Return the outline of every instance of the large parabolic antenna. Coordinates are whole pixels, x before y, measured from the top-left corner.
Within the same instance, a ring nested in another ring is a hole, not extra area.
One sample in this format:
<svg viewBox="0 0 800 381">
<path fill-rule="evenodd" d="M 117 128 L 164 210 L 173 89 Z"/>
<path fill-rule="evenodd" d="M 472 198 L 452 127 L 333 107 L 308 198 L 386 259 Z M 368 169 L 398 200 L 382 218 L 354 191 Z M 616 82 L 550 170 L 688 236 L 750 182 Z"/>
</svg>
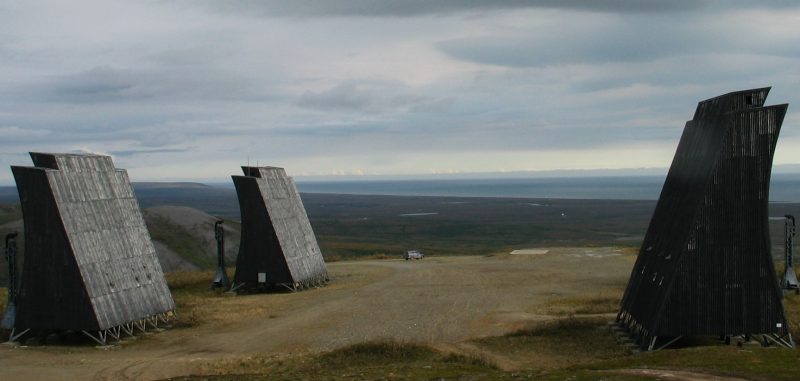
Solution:
<svg viewBox="0 0 800 381">
<path fill-rule="evenodd" d="M 18 188 L 24 220 L 25 251 L 16 299 L 16 315 L 13 328 L 16 332 L 69 330 L 83 333 L 104 344 L 108 334 L 118 339 L 122 331 L 132 334 L 134 328 L 146 329 L 148 324 L 155 325 L 175 308 L 152 242 L 126 171 L 115 168 L 111 158 L 103 155 L 31 153 L 35 167 L 12 166 L 12 170 Z"/>
<path fill-rule="evenodd" d="M 782 303 L 782 295 L 770 251 L 768 220 L 768 195 L 773 155 L 779 133 L 788 105 L 764 106 L 769 87 L 730 93 L 700 102 L 692 120 L 687 122 L 623 298 L 617 322 L 630 331 L 643 349 L 654 349 L 682 336 L 715 335 L 727 337 L 760 335 L 766 341 L 793 347 Z"/>
</svg>

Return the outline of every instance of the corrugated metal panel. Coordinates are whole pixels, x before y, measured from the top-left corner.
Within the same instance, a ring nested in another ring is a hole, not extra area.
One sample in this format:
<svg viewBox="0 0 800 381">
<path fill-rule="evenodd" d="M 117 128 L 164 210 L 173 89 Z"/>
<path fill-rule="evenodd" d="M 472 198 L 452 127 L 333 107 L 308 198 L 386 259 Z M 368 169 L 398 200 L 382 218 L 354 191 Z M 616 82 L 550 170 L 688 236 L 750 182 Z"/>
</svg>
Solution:
<svg viewBox="0 0 800 381">
<path fill-rule="evenodd" d="M 694 335 L 787 334 L 787 327 L 778 282 L 771 256 L 767 223 L 769 184 L 774 149 L 788 105 L 763 107 L 769 88 L 731 93 L 699 103 L 693 120 L 686 125 L 624 296 L 619 318 L 642 337 Z"/>
<path fill-rule="evenodd" d="M 125 171 L 114 168 L 111 157 L 96 155 L 55 154 L 31 153 L 34 163 L 41 163 L 48 168 L 13 167 L 23 204 L 27 258 L 41 258 L 39 266 L 53 266 L 46 262 L 54 247 L 65 256 L 70 264 L 58 270 L 64 273 L 75 273 L 69 280 L 55 282 L 45 277 L 46 269 L 25 266 L 21 289 L 37 284 L 49 285 L 20 299 L 20 306 L 31 311 L 39 311 L 28 318 L 16 319 L 19 328 L 36 328 L 97 330 L 110 328 L 174 309 L 174 304 L 131 186 Z M 68 317 L 46 313 L 54 307 L 52 298 L 44 294 L 60 294 L 65 303 L 73 304 L 82 311 L 88 308 L 94 317 Z M 32 200 L 50 202 L 52 211 L 45 213 L 31 204 Z M 71 288 L 73 294 L 63 293 Z"/>
<path fill-rule="evenodd" d="M 255 286 L 258 271 L 267 274 L 268 283 L 286 284 L 309 283 L 327 279 L 327 269 L 300 197 L 293 180 L 287 176 L 283 168 L 271 167 L 243 167 L 244 176 L 233 176 L 239 198 L 242 217 L 242 238 L 234 282 Z"/>
</svg>

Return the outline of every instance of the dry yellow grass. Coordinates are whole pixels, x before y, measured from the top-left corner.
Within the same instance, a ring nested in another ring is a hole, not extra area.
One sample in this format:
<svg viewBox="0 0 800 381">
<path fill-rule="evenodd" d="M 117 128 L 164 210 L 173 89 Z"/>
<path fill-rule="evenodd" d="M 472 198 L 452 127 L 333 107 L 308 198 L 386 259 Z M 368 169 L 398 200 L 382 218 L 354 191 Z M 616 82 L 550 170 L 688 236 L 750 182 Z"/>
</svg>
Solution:
<svg viewBox="0 0 800 381">
<path fill-rule="evenodd" d="M 528 327 L 506 335 L 475 340 L 473 342 L 482 349 L 494 353 L 502 353 L 504 357 L 523 369 L 555 369 L 592 364 L 601 361 L 627 355 L 627 351 L 616 343 L 614 337 L 609 334 L 606 324 L 609 319 L 602 317 L 570 317 L 532 324 Z"/>
<path fill-rule="evenodd" d="M 543 305 L 531 309 L 530 312 L 545 315 L 564 316 L 585 315 L 610 314 L 619 312 L 620 302 L 624 290 L 620 289 L 608 289 L 597 292 L 595 295 L 588 295 L 575 297 L 553 298 Z"/>
</svg>

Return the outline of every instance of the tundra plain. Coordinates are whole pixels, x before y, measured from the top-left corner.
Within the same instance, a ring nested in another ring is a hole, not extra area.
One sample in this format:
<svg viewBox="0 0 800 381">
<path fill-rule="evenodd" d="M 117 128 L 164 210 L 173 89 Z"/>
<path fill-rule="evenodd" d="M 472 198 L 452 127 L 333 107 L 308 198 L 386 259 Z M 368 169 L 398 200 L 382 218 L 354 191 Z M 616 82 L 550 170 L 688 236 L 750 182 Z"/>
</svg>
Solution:
<svg viewBox="0 0 800 381">
<path fill-rule="evenodd" d="M 96 348 L 90 341 L 73 336 L 41 338 L 15 345 L 0 345 L 0 380 L 152 380 L 431 379 L 798 379 L 800 351 L 753 346 L 726 346 L 713 340 L 679 342 L 677 348 L 650 354 L 634 354 L 615 342 L 605 323 L 613 320 L 653 206 L 653 201 L 461 198 L 323 195 L 304 195 L 304 200 L 328 264 L 332 281 L 326 286 L 292 293 L 233 295 L 208 290 L 214 248 L 209 229 L 215 220 L 201 204 L 163 207 L 142 199 L 146 220 L 162 259 L 178 310 L 171 328 L 154 334 L 142 334 L 105 348 Z M 0 215 L 0 229 L 20 229 L 19 207 L 5 204 Z M 787 295 L 785 305 L 793 332 L 800 330 L 800 296 Z M 399 260 L 402 250 L 415 248 L 430 254 L 423 260 Z M 772 224 L 775 259 L 781 257 L 782 225 Z M 774 215 L 798 212 L 798 204 L 773 204 Z M 235 215 L 227 215 L 228 236 L 239 232 Z M 235 256 L 236 239 L 231 237 L 228 258 Z M 510 251 L 527 249 L 532 255 L 511 255 Z M 0 308 L 5 302 L 5 290 L 0 288 Z"/>
</svg>

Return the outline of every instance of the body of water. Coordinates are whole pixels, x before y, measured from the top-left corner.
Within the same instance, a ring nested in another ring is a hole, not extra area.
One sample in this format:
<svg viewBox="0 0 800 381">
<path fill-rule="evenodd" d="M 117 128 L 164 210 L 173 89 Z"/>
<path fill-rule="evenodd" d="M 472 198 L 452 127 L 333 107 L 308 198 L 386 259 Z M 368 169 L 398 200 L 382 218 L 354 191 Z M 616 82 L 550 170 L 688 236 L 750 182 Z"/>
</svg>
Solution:
<svg viewBox="0 0 800 381">
<path fill-rule="evenodd" d="M 664 182 L 664 176 L 619 176 L 617 177 L 581 177 L 508 179 L 397 180 L 365 181 L 298 181 L 297 186 L 302 193 L 420 196 L 487 197 L 551 198 L 570 199 L 657 200 Z M 181 200 L 199 200 L 205 202 L 211 200 L 223 200 L 236 207 L 235 192 L 232 183 L 221 183 L 206 187 L 172 185 L 165 188 L 158 188 L 159 183 L 153 183 L 148 186 L 134 182 L 137 194 L 144 205 L 158 205 Z M 774 174 L 772 179 L 770 197 L 771 202 L 800 202 L 800 174 Z M 15 187 L 0 187 L 0 203 L 19 203 Z"/>
<path fill-rule="evenodd" d="M 541 198 L 654 200 L 659 197 L 664 180 L 663 176 L 620 176 L 614 177 L 530 178 L 526 179 L 464 179 L 442 180 L 396 180 L 374 181 L 329 181 L 309 182 L 301 181 L 297 183 L 299 191 L 309 193 L 367 194 L 376 195 L 435 196 L 479 197 L 518 197 Z M 800 202 L 800 174 L 774 174 L 771 183 L 770 201 L 775 202 Z"/>
</svg>

